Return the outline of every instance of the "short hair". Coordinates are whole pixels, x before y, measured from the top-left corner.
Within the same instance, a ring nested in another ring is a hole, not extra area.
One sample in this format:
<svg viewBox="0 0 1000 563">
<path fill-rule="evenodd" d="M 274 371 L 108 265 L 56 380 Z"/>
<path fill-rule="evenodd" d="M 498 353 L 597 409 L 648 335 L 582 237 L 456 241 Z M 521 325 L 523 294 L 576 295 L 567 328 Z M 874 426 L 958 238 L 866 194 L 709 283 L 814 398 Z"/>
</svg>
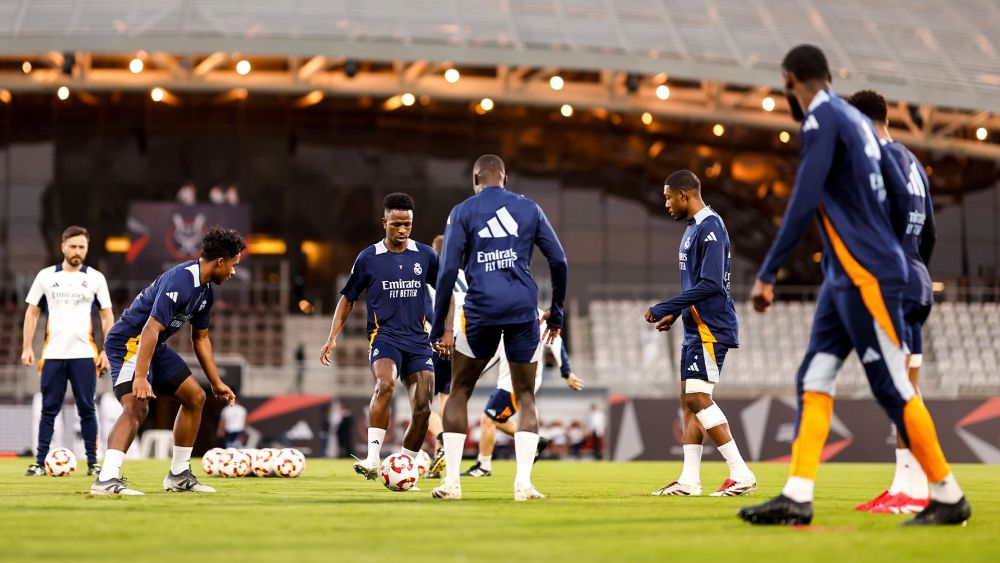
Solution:
<svg viewBox="0 0 1000 563">
<path fill-rule="evenodd" d="M 799 81 L 818 80 L 832 80 L 827 60 L 822 50 L 813 45 L 803 44 L 795 47 L 788 52 L 782 62 L 782 68 L 796 77 Z"/>
<path fill-rule="evenodd" d="M 90 238 L 89 233 L 86 228 L 79 226 L 74 225 L 67 228 L 63 231 L 62 236 L 62 242 L 64 242 L 70 238 L 78 236 L 84 236 L 89 242 Z"/>
<path fill-rule="evenodd" d="M 240 233 L 234 229 L 228 229 L 216 226 L 210 229 L 204 236 L 201 243 L 202 257 L 208 260 L 215 260 L 220 258 L 227 259 L 231 259 L 242 253 L 246 248 L 246 242 Z"/>
<path fill-rule="evenodd" d="M 432 247 L 436 248 L 435 249 L 435 250 L 439 247 L 443 248 L 444 236 L 443 234 L 439 234 L 434 238 L 432 242 Z"/>
<path fill-rule="evenodd" d="M 850 96 L 847 101 L 874 122 L 883 123 L 887 121 L 887 115 L 888 111 L 886 99 L 880 94 L 873 90 L 861 90 Z"/>
<path fill-rule="evenodd" d="M 679 170 L 674 172 L 666 179 L 665 184 L 669 189 L 687 191 L 700 192 L 701 186 L 700 181 L 694 173 L 688 170 Z"/>
<path fill-rule="evenodd" d="M 409 194 L 398 192 L 386 195 L 383 201 L 383 207 L 385 211 L 394 210 L 406 210 L 413 211 L 415 206 L 413 198 Z"/>
<path fill-rule="evenodd" d="M 502 178 L 505 174 L 505 166 L 504 162 L 499 156 L 492 154 L 484 154 L 475 161 L 474 168 L 474 173 L 481 174 L 481 173 L 494 174 L 498 177 Z"/>
</svg>

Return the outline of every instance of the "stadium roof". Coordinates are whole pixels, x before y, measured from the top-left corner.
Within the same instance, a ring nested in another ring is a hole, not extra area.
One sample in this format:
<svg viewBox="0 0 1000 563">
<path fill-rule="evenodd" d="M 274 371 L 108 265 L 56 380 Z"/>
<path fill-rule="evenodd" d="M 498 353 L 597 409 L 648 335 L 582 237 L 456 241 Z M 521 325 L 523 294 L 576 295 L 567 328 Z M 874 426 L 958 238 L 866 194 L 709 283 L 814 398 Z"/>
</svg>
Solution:
<svg viewBox="0 0 1000 563">
<path fill-rule="evenodd" d="M 833 3 L 814 0 L 482 0 L 299 0 L 292 2 L 248 0 L 102 0 L 21 0 L 0 4 L 0 58 L 48 53 L 53 63 L 61 62 L 61 53 L 149 53 L 172 71 L 171 81 L 183 89 L 233 86 L 224 81 L 181 81 L 185 73 L 203 77 L 237 53 L 249 56 L 295 57 L 301 60 L 290 69 L 288 83 L 256 84 L 275 91 L 308 91 L 313 87 L 325 87 L 320 75 L 336 62 L 348 59 L 409 63 L 392 82 L 397 88 L 420 77 L 427 62 L 514 69 L 502 78 L 522 78 L 529 73 L 551 76 L 555 71 L 611 72 L 611 82 L 632 73 L 647 80 L 675 79 L 780 89 L 779 62 L 790 47 L 805 42 L 821 45 L 829 57 L 839 92 L 875 87 L 892 100 L 921 107 L 917 125 L 908 124 L 915 143 L 938 134 L 919 125 L 938 109 L 966 112 L 937 122 L 950 133 L 971 126 L 1000 127 L 1000 121 L 988 112 L 1000 113 L 1000 53 L 995 33 L 1000 27 L 1000 4 L 991 0 L 842 0 Z M 55 79 L 2 78 L 10 90 L 50 85 Z M 717 96 L 703 110 L 726 118 L 726 102 Z M 86 87 L 112 87 L 95 72 Z M 544 94 L 523 90 L 525 100 Z M 580 91 L 584 107 L 593 93 Z M 727 116 L 754 123 L 754 116 Z M 995 159 L 993 147 L 983 147 Z"/>
</svg>

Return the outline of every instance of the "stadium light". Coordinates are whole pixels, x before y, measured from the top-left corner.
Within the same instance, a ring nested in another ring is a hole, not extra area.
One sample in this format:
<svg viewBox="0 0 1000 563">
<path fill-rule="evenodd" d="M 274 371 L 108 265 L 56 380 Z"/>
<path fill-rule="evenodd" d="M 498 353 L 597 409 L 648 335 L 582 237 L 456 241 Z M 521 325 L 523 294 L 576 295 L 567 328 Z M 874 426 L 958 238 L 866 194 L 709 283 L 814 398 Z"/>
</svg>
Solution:
<svg viewBox="0 0 1000 563">
<path fill-rule="evenodd" d="M 652 124 L 653 120 L 653 115 L 649 112 L 644 112 L 641 116 L 641 120 L 643 124 L 648 125 Z"/>
<path fill-rule="evenodd" d="M 155 102 L 159 102 L 163 101 L 164 97 L 164 89 L 160 87 L 156 87 L 151 90 L 150 95 L 151 99 Z"/>
<path fill-rule="evenodd" d="M 479 107 L 486 112 L 491 111 L 494 107 L 494 103 L 492 99 L 487 97 L 482 99 L 479 104 Z"/>
<path fill-rule="evenodd" d="M 656 89 L 656 96 L 661 100 L 666 101 L 670 96 L 670 88 L 665 84 L 660 84 Z"/>
<path fill-rule="evenodd" d="M 456 69 L 452 68 L 445 71 L 444 76 L 445 80 L 449 83 L 453 84 L 459 81 L 460 77 L 460 72 Z"/>
<path fill-rule="evenodd" d="M 556 91 L 562 90 L 564 86 L 564 81 L 562 77 L 558 75 L 555 75 L 550 78 L 549 84 L 552 89 Z"/>
<path fill-rule="evenodd" d="M 70 92 L 69 88 L 65 86 L 60 86 L 57 91 L 57 96 L 59 99 L 64 101 L 68 99 Z"/>
<path fill-rule="evenodd" d="M 762 101 L 762 107 L 765 111 L 770 112 L 774 110 L 776 105 L 775 100 L 770 96 L 766 96 Z"/>
<path fill-rule="evenodd" d="M 248 60 L 244 59 L 238 62 L 236 66 L 236 71 L 239 75 L 244 76 L 248 75 L 251 70 L 251 64 Z"/>
<path fill-rule="evenodd" d="M 12 100 L 12 93 L 8 90 L 4 89 L 0 89 L 0 102 L 5 104 L 9 104 Z"/>
<path fill-rule="evenodd" d="M 574 112 L 574 108 L 569 104 L 563 104 L 560 109 L 560 113 L 565 117 L 568 118 L 572 116 Z"/>
<path fill-rule="evenodd" d="M 24 61 L 22 64 L 22 70 L 24 74 L 29 74 L 32 70 L 32 65 L 30 61 Z"/>
<path fill-rule="evenodd" d="M 105 250 L 110 253 L 127 253 L 130 248 L 130 239 L 126 236 L 110 236 L 105 239 Z"/>
<path fill-rule="evenodd" d="M 981 141 L 987 140 L 988 136 L 988 130 L 983 127 L 979 127 L 976 131 L 976 138 Z"/>
<path fill-rule="evenodd" d="M 790 140 L 790 136 L 789 132 L 785 131 L 781 131 L 779 134 L 779 140 L 783 143 L 788 143 Z"/>
<path fill-rule="evenodd" d="M 407 93 L 402 94 L 400 100 L 403 106 L 409 107 L 413 105 L 416 101 L 415 96 L 411 93 L 407 92 Z"/>
<path fill-rule="evenodd" d="M 136 57 L 130 61 L 129 65 L 129 69 L 133 74 L 137 74 L 141 73 L 144 68 L 144 63 L 140 58 Z"/>
<path fill-rule="evenodd" d="M 718 123 L 713 126 L 712 131 L 715 136 L 720 137 L 724 135 L 725 131 L 725 127 L 721 124 Z"/>
</svg>

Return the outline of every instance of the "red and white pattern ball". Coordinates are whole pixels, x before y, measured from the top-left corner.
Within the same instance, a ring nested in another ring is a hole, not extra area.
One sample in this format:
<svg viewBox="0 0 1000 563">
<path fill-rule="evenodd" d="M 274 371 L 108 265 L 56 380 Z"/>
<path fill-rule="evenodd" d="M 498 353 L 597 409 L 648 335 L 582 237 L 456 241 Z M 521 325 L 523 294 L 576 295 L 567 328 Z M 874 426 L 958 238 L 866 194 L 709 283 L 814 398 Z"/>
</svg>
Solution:
<svg viewBox="0 0 1000 563">
<path fill-rule="evenodd" d="M 424 450 L 420 450 L 417 455 L 415 462 L 417 467 L 419 477 L 424 477 L 429 470 L 430 465 L 432 460 L 428 454 Z"/>
<path fill-rule="evenodd" d="M 44 465 L 47 473 L 52 476 L 57 477 L 67 476 L 71 474 L 76 470 L 77 462 L 75 455 L 68 449 L 60 447 L 49 451 L 44 461 Z"/>
<path fill-rule="evenodd" d="M 249 455 L 237 449 L 229 448 L 225 452 L 219 466 L 219 474 L 223 477 L 231 478 L 232 477 L 244 477 L 251 471 L 251 459 Z"/>
<path fill-rule="evenodd" d="M 273 463 L 274 472 L 276 476 L 293 478 L 298 476 L 305 470 L 306 462 L 304 455 L 299 450 L 292 448 L 286 448 L 278 451 Z"/>
<path fill-rule="evenodd" d="M 213 476 L 219 476 L 220 464 L 226 455 L 226 451 L 220 448 L 212 448 L 205 453 L 202 459 L 202 467 L 206 475 Z"/>
<path fill-rule="evenodd" d="M 279 450 L 271 448 L 256 450 L 252 465 L 252 473 L 258 477 L 270 477 L 275 475 L 274 464 L 277 454 Z"/>
<path fill-rule="evenodd" d="M 383 483 L 388 490 L 399 492 L 404 492 L 410 490 L 415 486 L 419 476 L 417 464 L 410 456 L 402 453 L 397 453 L 389 456 L 383 460 L 380 472 Z"/>
</svg>

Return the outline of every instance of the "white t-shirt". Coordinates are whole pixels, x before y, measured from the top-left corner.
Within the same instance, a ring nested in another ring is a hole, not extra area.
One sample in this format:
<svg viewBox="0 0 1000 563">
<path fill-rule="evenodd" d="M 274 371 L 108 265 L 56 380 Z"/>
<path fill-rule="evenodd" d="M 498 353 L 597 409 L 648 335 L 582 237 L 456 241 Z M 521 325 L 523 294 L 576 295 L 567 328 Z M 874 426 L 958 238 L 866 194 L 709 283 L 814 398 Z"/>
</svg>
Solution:
<svg viewBox="0 0 1000 563">
<path fill-rule="evenodd" d="M 227 406 L 223 408 L 220 415 L 223 421 L 224 430 L 228 433 L 243 432 L 246 427 L 247 409 L 240 404 L 236 404 L 231 406 Z"/>
<path fill-rule="evenodd" d="M 555 339 L 551 345 L 540 341 L 533 359 L 537 362 L 536 376 L 534 389 L 536 393 L 543 382 L 544 363 L 542 359 L 542 351 L 547 346 L 553 354 L 558 368 L 562 368 L 562 358 L 561 354 L 563 342 L 561 336 Z M 501 340 L 497 352 L 487 365 L 488 370 L 492 365 L 499 364 L 499 374 L 497 382 L 497 388 L 513 393 L 510 365 L 506 356 L 503 340 Z M 547 326 L 543 321 L 539 328 L 539 335 L 544 335 Z M 538 310 L 540 317 L 545 311 Z"/>
<path fill-rule="evenodd" d="M 36 277 L 26 298 L 26 303 L 39 307 L 44 296 L 48 313 L 48 319 L 46 327 L 46 342 L 39 359 L 71 359 L 96 358 L 98 351 L 93 338 L 92 307 L 96 298 L 101 309 L 111 308 L 111 302 L 105 277 L 95 269 L 83 266 L 76 272 L 65 271 L 61 263 L 41 270 Z"/>
<path fill-rule="evenodd" d="M 461 326 L 462 310 L 468 290 L 468 284 L 463 270 L 459 269 L 457 278 L 453 290 L 454 312 L 453 327 L 456 335 Z M 427 289 L 433 306 L 437 290 L 428 284 Z M 427 331 L 430 332 L 430 318 L 427 321 Z"/>
</svg>

